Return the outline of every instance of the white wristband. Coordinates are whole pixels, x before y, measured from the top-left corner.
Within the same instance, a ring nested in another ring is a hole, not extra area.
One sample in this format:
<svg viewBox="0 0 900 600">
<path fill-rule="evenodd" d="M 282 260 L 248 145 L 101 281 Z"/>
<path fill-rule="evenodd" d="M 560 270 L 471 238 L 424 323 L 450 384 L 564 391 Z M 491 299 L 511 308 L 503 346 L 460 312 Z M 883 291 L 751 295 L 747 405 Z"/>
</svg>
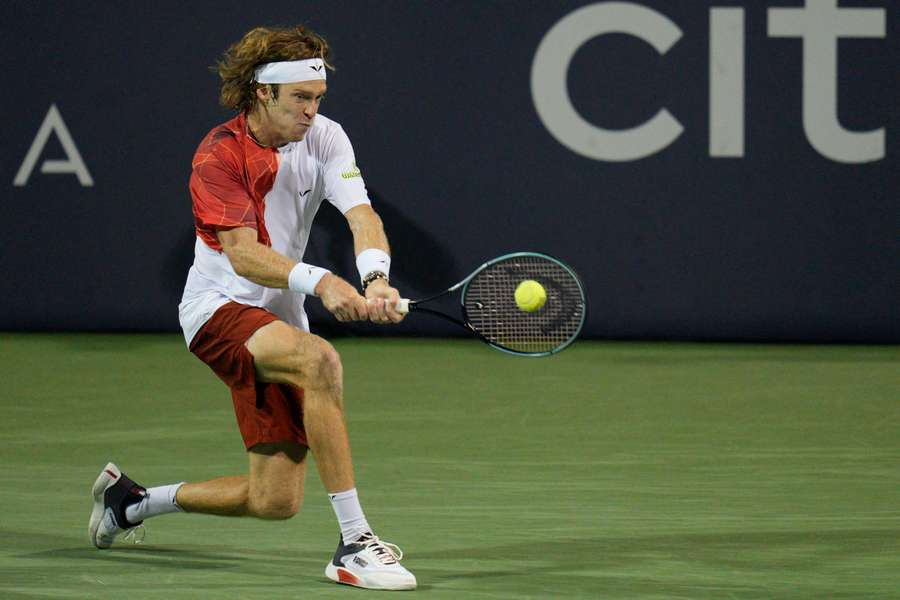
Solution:
<svg viewBox="0 0 900 600">
<path fill-rule="evenodd" d="M 374 271 L 378 271 L 382 272 L 387 276 L 390 272 L 391 257 L 381 249 L 371 248 L 365 250 L 358 255 L 356 259 L 356 263 L 361 281 L 370 273 Z"/>
<path fill-rule="evenodd" d="M 288 282 L 290 290 L 308 295 L 315 296 L 315 288 L 323 276 L 331 272 L 329 270 L 319 267 L 300 262 L 294 266 L 289 275 Z"/>
</svg>

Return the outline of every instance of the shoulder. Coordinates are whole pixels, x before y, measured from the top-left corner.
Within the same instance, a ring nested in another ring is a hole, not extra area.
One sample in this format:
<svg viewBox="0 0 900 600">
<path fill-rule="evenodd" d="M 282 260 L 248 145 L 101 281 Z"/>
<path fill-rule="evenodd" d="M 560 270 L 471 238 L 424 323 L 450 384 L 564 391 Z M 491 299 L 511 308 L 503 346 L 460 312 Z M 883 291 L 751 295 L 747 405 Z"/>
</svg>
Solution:
<svg viewBox="0 0 900 600">
<path fill-rule="evenodd" d="M 338 132 L 343 133 L 343 129 L 339 123 L 322 114 L 316 114 L 310 133 L 314 135 L 326 136 L 333 135 Z"/>
<path fill-rule="evenodd" d="M 242 152 L 242 146 L 240 138 L 243 134 L 242 115 L 238 115 L 234 118 L 211 129 L 199 144 L 192 162 L 194 168 L 213 160 L 234 166 L 239 165 Z"/>
<path fill-rule="evenodd" d="M 349 138 L 340 124 L 322 114 L 317 114 L 314 122 L 307 135 L 306 139 L 310 152 L 323 162 L 329 158 L 352 150 Z"/>
</svg>

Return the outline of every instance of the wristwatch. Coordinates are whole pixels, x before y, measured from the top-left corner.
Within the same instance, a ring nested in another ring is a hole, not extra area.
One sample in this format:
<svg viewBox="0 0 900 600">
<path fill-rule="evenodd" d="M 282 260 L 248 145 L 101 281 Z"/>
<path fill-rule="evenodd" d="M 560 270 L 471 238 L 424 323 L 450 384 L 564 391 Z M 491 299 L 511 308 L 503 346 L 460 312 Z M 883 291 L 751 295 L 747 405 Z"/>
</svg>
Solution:
<svg viewBox="0 0 900 600">
<path fill-rule="evenodd" d="M 378 279 L 383 279 L 387 283 L 389 283 L 389 278 L 387 274 L 381 271 L 376 270 L 368 273 L 362 280 L 362 291 L 365 292 L 368 286 L 373 282 Z"/>
</svg>

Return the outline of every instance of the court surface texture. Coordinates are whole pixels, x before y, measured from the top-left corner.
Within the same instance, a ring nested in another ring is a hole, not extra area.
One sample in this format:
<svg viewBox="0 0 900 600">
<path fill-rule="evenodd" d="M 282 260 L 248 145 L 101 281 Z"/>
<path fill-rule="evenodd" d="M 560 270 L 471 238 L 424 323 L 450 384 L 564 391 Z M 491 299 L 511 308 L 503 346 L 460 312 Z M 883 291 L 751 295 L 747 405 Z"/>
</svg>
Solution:
<svg viewBox="0 0 900 600">
<path fill-rule="evenodd" d="M 180 514 L 148 520 L 146 542 L 97 551 L 86 540 L 91 484 L 107 461 L 113 460 L 133 479 L 148 486 L 245 472 L 246 460 L 225 386 L 172 335 L 0 335 L 0 541 L 0 598 L 251 599 L 401 597 L 445 598 L 640 598 L 644 599 L 899 598 L 900 583 L 900 347 L 581 342 L 548 359 L 514 358 L 470 340 L 344 338 L 334 341 L 344 361 L 348 418 L 362 504 L 378 535 L 403 547 L 406 565 L 420 579 L 418 592 L 381 593 L 336 586 L 322 574 L 339 538 L 333 514 L 314 468 L 308 472 L 305 505 L 293 520 L 274 522 Z"/>
</svg>

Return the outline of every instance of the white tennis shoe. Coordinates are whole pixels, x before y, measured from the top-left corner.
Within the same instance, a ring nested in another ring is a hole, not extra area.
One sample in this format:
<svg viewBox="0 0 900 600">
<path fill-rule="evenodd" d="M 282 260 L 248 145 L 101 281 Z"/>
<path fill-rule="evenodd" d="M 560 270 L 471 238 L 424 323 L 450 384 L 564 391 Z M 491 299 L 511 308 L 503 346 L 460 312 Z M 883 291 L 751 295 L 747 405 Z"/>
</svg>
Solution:
<svg viewBox="0 0 900 600">
<path fill-rule="evenodd" d="M 326 576 L 333 581 L 368 589 L 389 590 L 411 590 L 417 587 L 416 577 L 399 563 L 403 555 L 402 551 L 396 545 L 381 541 L 377 536 L 370 532 L 365 534 L 355 542 L 345 545 L 341 539 L 333 559 L 327 566 L 325 572 Z"/>
<path fill-rule="evenodd" d="M 146 489 L 130 479 L 113 463 L 108 463 L 94 482 L 92 490 L 93 507 L 89 522 L 89 539 L 98 548 L 104 549 L 110 547 L 117 536 L 126 532 L 126 538 L 132 537 L 137 544 L 143 539 L 143 520 L 132 524 L 125 516 L 125 510 L 128 505 L 138 502 L 146 495 Z"/>
</svg>

